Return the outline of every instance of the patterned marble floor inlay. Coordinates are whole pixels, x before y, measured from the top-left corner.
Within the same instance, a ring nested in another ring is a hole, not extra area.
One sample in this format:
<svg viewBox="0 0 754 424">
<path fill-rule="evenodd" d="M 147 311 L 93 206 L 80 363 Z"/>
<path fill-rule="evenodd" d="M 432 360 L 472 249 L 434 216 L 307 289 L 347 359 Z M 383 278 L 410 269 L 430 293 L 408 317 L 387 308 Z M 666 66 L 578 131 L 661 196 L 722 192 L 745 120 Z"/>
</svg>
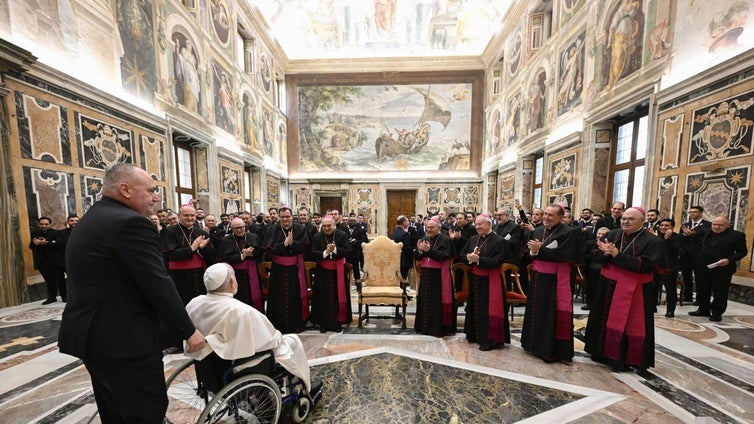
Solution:
<svg viewBox="0 0 754 424">
<path fill-rule="evenodd" d="M 393 348 L 379 348 L 352 354 L 342 355 L 340 359 L 332 357 L 312 361 L 311 377 L 323 381 L 324 394 L 317 409 L 312 413 L 312 420 L 338 417 L 338 422 L 381 423 L 505 423 L 537 418 L 542 419 L 541 413 L 551 413 L 570 404 L 572 411 L 579 410 L 584 415 L 593 410 L 589 406 L 598 403 L 600 407 L 621 400 L 621 395 L 542 380 L 479 366 L 474 366 L 450 360 L 443 360 Z"/>
</svg>

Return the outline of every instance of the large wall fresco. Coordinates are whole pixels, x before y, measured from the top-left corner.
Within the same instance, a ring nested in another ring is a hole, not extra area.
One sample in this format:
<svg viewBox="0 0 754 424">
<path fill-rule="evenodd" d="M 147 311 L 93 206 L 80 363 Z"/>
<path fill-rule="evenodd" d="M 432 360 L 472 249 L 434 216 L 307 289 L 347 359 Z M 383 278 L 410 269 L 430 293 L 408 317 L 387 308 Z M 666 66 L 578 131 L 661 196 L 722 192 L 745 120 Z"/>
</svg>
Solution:
<svg viewBox="0 0 754 424">
<path fill-rule="evenodd" d="M 472 83 L 451 84 L 322 86 L 298 87 L 299 139 L 299 168 L 301 172 L 348 171 L 408 171 L 429 170 L 470 171 L 472 104 Z"/>
<path fill-rule="evenodd" d="M 156 73 L 155 50 L 153 27 L 154 18 L 152 0 L 135 1 L 129 0 L 116 0 L 115 3 L 117 23 L 123 50 L 123 54 L 120 59 L 120 66 L 123 89 L 141 99 L 152 101 L 156 87 Z"/>
<path fill-rule="evenodd" d="M 584 69 L 585 33 L 581 33 L 565 46 L 559 56 L 558 92 L 556 97 L 557 101 L 557 109 L 558 115 L 562 115 L 577 106 L 581 104 L 581 96 L 584 86 Z"/>
<path fill-rule="evenodd" d="M 697 0 L 684 7 L 678 7 L 676 13 L 674 33 L 680 35 L 675 37 L 672 48 L 672 58 L 673 80 L 685 78 L 754 47 L 754 6 L 750 1 L 734 0 Z"/>
<path fill-rule="evenodd" d="M 613 2 L 612 6 L 608 9 L 603 29 L 605 41 L 602 62 L 603 66 L 600 72 L 603 91 L 611 91 L 620 80 L 641 68 L 642 60 L 644 25 L 645 17 L 641 0 L 622 0 Z"/>
</svg>

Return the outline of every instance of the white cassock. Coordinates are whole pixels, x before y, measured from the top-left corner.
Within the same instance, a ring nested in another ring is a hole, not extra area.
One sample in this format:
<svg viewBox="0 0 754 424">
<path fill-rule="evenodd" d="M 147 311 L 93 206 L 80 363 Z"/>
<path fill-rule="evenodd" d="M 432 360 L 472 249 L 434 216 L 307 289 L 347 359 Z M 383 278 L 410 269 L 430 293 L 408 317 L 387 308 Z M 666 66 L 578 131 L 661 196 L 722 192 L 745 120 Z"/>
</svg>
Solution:
<svg viewBox="0 0 754 424">
<path fill-rule="evenodd" d="M 300 378 L 305 384 L 307 391 L 311 390 L 308 361 L 301 340 L 295 335 L 282 335 L 280 331 L 276 330 L 264 314 L 252 307 L 234 298 L 232 293 L 211 293 L 196 297 L 189 302 L 186 309 L 194 325 L 205 337 L 207 344 L 202 350 L 185 355 L 197 360 L 201 360 L 214 351 L 220 358 L 227 360 L 246 358 L 263 351 L 272 350 L 276 361 L 290 373 Z"/>
</svg>

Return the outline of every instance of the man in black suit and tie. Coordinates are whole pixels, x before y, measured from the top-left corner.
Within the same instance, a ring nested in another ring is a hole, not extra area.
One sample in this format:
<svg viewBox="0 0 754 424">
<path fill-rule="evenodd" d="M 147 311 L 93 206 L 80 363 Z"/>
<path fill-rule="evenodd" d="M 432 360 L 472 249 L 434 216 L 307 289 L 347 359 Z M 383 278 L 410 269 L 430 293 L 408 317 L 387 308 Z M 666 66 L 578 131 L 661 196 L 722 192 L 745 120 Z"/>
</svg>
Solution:
<svg viewBox="0 0 754 424">
<path fill-rule="evenodd" d="M 706 264 L 703 264 L 700 259 L 701 242 L 704 236 L 711 228 L 711 223 L 703 218 L 703 207 L 699 206 L 692 206 L 688 212 L 689 220 L 682 225 L 680 234 L 683 238 L 680 254 L 680 261 L 679 263 L 684 282 L 684 301 L 691 303 L 693 298 L 694 288 L 694 277 L 699 278 L 698 276 L 702 273 Z"/>
<path fill-rule="evenodd" d="M 706 233 L 702 239 L 699 259 L 703 266 L 697 277 L 697 298 L 699 306 L 699 310 L 688 312 L 693 316 L 709 316 L 709 321 L 720 322 L 727 307 L 728 293 L 732 277 L 737 267 L 737 262 L 745 257 L 748 253 L 745 234 L 730 228 L 730 223 L 727 217 L 721 215 L 714 218 L 711 224 L 711 230 Z M 710 295 L 713 299 L 710 304 Z"/>
<path fill-rule="evenodd" d="M 60 352 L 81 358 L 90 375 L 99 412 L 103 423 L 162 423 L 168 404 L 161 350 L 173 345 L 176 338 L 188 341 L 188 353 L 204 347 L 205 339 L 192 324 L 175 287 L 165 268 L 159 245 L 159 235 L 148 218 L 159 199 L 154 182 L 148 173 L 132 164 L 122 163 L 111 167 L 105 174 L 102 199 L 92 206 L 71 234 L 66 251 L 66 262 L 69 279 L 68 303 L 63 313 L 58 344 Z"/>
<path fill-rule="evenodd" d="M 612 206 L 610 215 L 605 216 L 599 220 L 595 226 L 595 230 L 606 226 L 610 230 L 621 228 L 621 221 L 622 215 L 625 209 L 625 203 L 621 202 L 615 202 Z"/>
</svg>

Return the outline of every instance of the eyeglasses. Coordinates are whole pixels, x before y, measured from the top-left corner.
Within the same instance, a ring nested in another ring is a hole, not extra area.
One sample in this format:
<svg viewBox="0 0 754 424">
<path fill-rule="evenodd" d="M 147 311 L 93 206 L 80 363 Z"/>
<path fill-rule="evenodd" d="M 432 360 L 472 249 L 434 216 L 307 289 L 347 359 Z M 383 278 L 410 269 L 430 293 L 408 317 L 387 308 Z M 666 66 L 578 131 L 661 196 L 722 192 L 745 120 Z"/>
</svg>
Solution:
<svg viewBox="0 0 754 424">
<path fill-rule="evenodd" d="M 237 226 L 235 227 L 230 227 L 234 230 L 243 229 L 247 228 L 244 226 L 240 226 L 242 227 Z"/>
</svg>

